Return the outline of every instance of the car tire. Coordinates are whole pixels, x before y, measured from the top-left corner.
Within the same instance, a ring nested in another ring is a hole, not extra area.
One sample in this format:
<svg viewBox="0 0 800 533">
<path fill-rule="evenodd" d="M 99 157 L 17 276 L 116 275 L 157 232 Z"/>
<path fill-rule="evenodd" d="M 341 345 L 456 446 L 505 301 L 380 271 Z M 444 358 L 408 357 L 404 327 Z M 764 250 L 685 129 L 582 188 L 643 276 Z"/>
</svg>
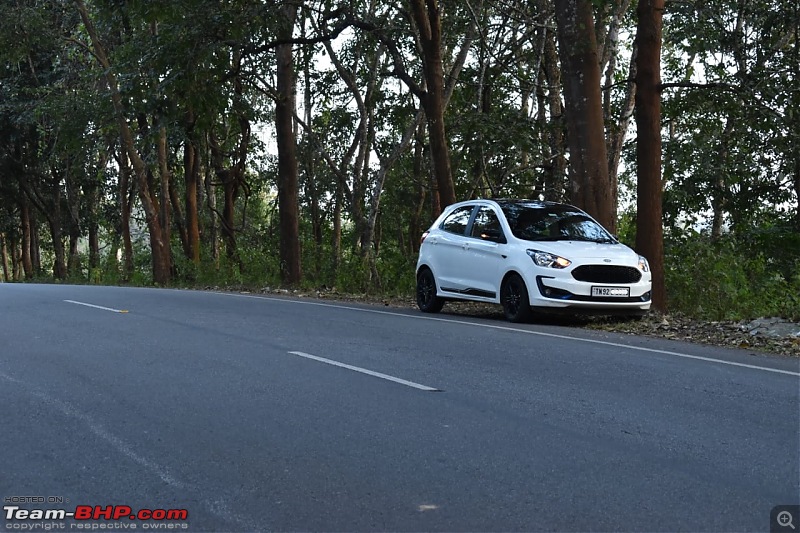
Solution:
<svg viewBox="0 0 800 533">
<path fill-rule="evenodd" d="M 500 298 L 505 317 L 509 321 L 513 323 L 519 323 L 531 321 L 533 314 L 530 306 L 529 299 L 528 290 L 523 279 L 518 274 L 510 274 L 504 281 L 501 287 Z"/>
<path fill-rule="evenodd" d="M 420 310 L 427 313 L 436 313 L 440 311 L 445 303 L 443 299 L 437 296 L 437 291 L 436 282 L 431 270 L 427 268 L 422 268 L 417 276 L 417 281 L 416 290 L 417 304 Z"/>
</svg>

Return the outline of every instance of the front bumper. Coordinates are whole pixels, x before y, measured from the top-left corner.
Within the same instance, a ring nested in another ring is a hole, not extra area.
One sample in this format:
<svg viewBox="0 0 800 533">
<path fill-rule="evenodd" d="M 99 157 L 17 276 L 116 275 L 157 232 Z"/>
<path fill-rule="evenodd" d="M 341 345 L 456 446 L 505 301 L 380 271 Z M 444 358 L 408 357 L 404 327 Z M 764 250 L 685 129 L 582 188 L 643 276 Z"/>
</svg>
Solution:
<svg viewBox="0 0 800 533">
<path fill-rule="evenodd" d="M 531 293 L 531 306 L 536 307 L 611 310 L 648 310 L 651 305 L 651 295 L 652 285 L 649 276 L 643 276 L 641 280 L 635 283 L 623 284 L 596 283 L 578 281 L 570 277 L 556 277 L 537 275 Z M 602 297 L 592 296 L 592 286 L 616 287 L 629 289 L 629 297 Z"/>
</svg>

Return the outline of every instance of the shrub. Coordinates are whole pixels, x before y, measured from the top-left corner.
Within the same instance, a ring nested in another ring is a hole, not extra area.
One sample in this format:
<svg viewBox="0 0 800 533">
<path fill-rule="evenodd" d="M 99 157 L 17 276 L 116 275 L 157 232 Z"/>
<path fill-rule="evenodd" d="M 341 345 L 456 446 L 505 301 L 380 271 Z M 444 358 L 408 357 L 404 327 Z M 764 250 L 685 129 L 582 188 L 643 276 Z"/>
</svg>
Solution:
<svg viewBox="0 0 800 533">
<path fill-rule="evenodd" d="M 689 232 L 665 242 L 665 280 L 667 289 L 669 310 L 700 318 L 713 320 L 730 319 L 746 319 L 764 316 L 779 316 L 796 320 L 800 320 L 800 259 L 790 250 L 758 246 L 745 238 L 728 235 L 713 241 L 709 236 L 695 232 Z M 775 257 L 775 250 L 781 255 L 780 259 Z"/>
</svg>

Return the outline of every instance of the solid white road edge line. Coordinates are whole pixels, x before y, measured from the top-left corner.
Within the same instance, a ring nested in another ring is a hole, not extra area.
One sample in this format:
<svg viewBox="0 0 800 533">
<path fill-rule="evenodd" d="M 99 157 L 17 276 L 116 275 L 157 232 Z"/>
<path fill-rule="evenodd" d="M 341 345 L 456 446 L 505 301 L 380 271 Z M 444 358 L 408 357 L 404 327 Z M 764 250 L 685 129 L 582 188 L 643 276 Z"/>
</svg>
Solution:
<svg viewBox="0 0 800 533">
<path fill-rule="evenodd" d="M 361 308 L 335 304 L 252 295 L 225 293 L 215 293 L 238 297 L 317 306 L 350 310 L 355 311 L 402 317 L 412 319 L 435 321 L 479 327 L 534 335 L 615 347 L 645 352 L 654 353 L 739 367 L 747 368 L 792 376 L 800 377 L 800 372 L 791 371 L 701 356 L 666 350 L 635 346 L 607 341 L 534 331 L 518 328 L 436 317 L 410 315 L 399 312 L 393 312 Z"/>
<path fill-rule="evenodd" d="M 128 310 L 120 310 L 101 306 L 87 303 L 70 300 L 64 300 L 64 302 L 99 309 L 117 313 L 128 313 Z"/>
<path fill-rule="evenodd" d="M 184 484 L 168 473 L 166 469 L 134 451 L 130 445 L 97 423 L 88 415 L 64 401 L 55 398 L 27 383 L 0 372 L 0 379 L 14 383 L 24 388 L 31 395 L 38 398 L 44 403 L 67 417 L 76 419 L 85 424 L 92 433 L 109 444 L 120 453 L 158 477 L 167 485 L 180 489 L 184 488 Z"/>
<path fill-rule="evenodd" d="M 423 385 L 385 374 L 354 366 L 302 352 L 298 351 L 290 351 L 288 353 L 327 364 L 351 370 L 390 381 L 428 392 L 441 392 L 441 390 Z"/>
<path fill-rule="evenodd" d="M 182 481 L 170 474 L 166 468 L 136 452 L 131 445 L 95 421 L 92 417 L 68 403 L 39 390 L 35 386 L 0 372 L 0 381 L 4 380 L 19 386 L 29 394 L 37 398 L 45 404 L 67 417 L 75 419 L 85 424 L 92 433 L 112 447 L 118 452 L 154 475 L 166 484 L 184 492 L 188 491 L 196 493 L 201 493 L 198 488 Z M 212 514 L 225 521 L 238 524 L 243 530 L 250 531 L 267 530 L 263 526 L 255 523 L 247 517 L 241 516 L 231 511 L 226 503 L 218 499 L 210 500 L 200 497 L 196 500 Z"/>
</svg>

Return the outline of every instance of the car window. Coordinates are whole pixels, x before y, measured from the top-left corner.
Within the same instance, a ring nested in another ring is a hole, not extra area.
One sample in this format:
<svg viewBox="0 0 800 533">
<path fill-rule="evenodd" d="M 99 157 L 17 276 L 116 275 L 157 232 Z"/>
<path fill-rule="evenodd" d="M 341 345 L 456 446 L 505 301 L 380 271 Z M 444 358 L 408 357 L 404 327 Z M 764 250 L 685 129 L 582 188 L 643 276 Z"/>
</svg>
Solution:
<svg viewBox="0 0 800 533">
<path fill-rule="evenodd" d="M 455 210 L 445 218 L 440 227 L 445 231 L 461 235 L 464 234 L 474 207 L 475 206 L 464 206 Z"/>
<path fill-rule="evenodd" d="M 486 239 L 491 236 L 496 240 L 503 237 L 502 229 L 498 218 L 494 210 L 487 206 L 483 206 L 479 210 L 475 218 L 471 231 L 471 237 Z"/>
<path fill-rule="evenodd" d="M 534 241 L 549 240 L 575 240 L 597 242 L 615 242 L 605 229 L 583 212 L 570 206 L 533 206 L 518 204 L 502 206 L 512 232 L 517 238 Z"/>
</svg>

